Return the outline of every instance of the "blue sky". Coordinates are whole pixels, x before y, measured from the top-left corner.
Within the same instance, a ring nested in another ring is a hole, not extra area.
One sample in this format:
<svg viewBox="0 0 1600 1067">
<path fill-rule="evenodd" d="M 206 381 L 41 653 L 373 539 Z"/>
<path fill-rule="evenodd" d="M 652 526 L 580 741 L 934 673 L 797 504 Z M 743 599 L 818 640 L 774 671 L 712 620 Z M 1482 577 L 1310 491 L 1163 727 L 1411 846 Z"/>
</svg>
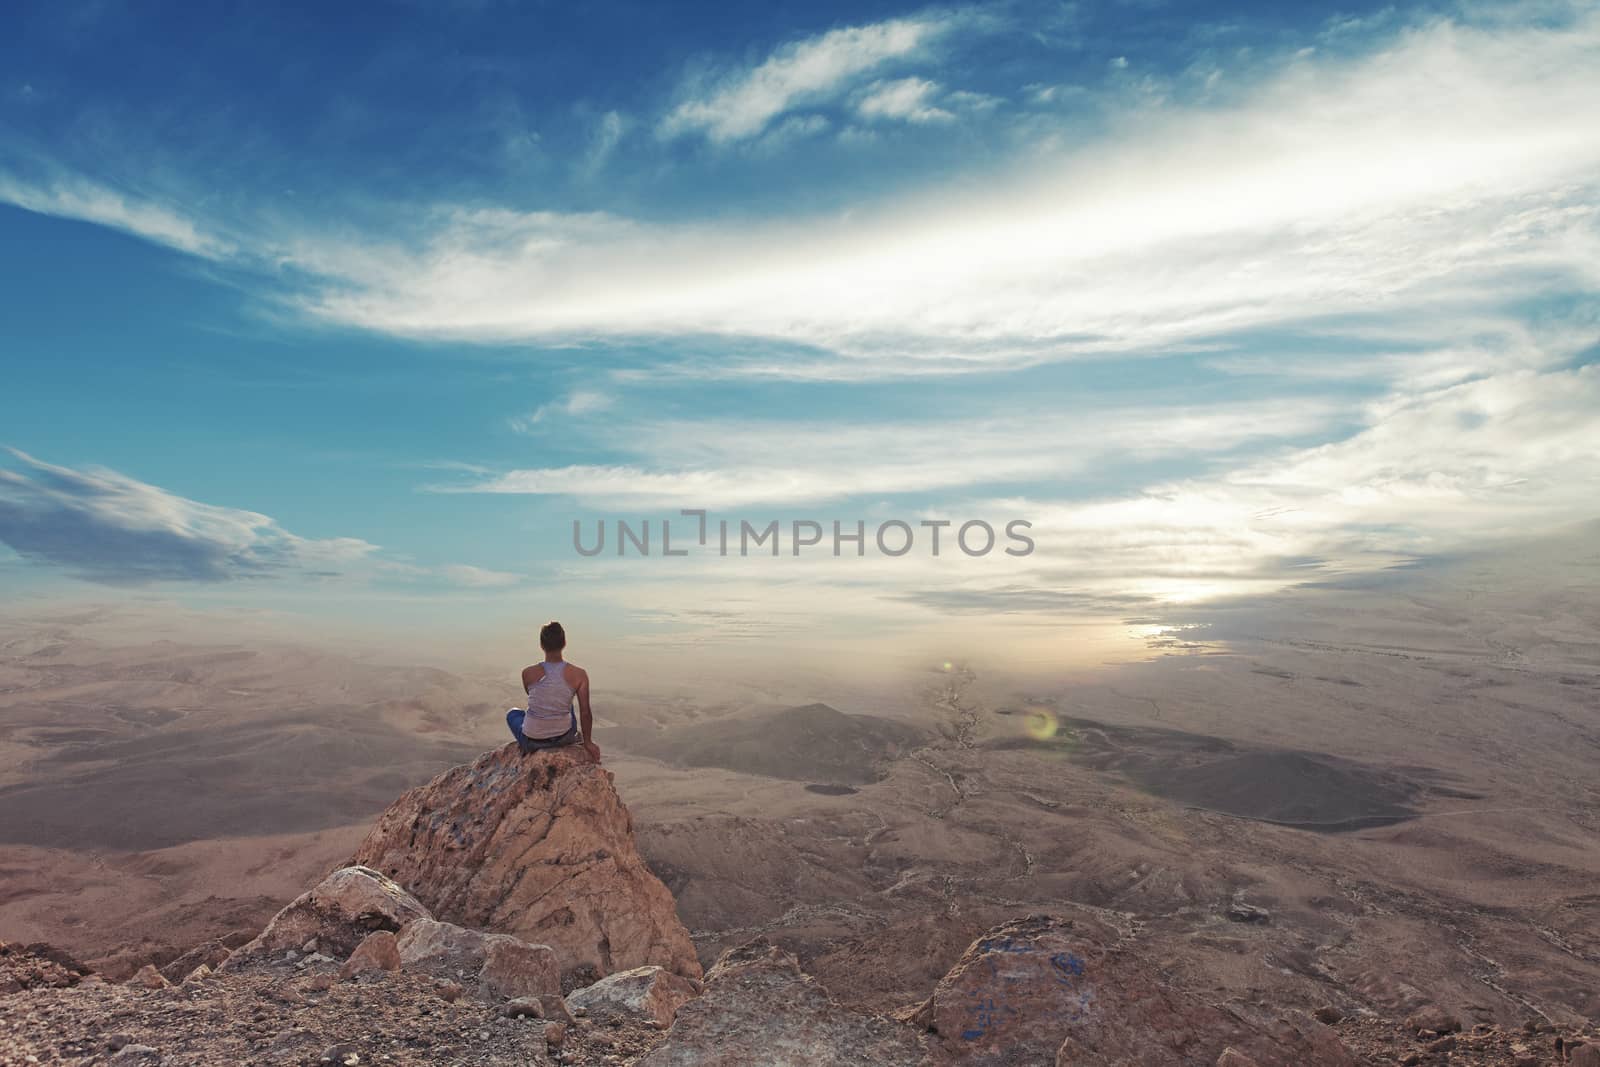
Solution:
<svg viewBox="0 0 1600 1067">
<path fill-rule="evenodd" d="M 1600 16 L 1594 4 L 1339 4 L 641 5 L 484 3 L 327 5 L 23 4 L 0 46 L 0 444 L 0 579 L 26 602 L 125 601 L 281 612 L 373 626 L 565 616 L 669 647 L 816 632 L 938 634 L 980 616 L 1025 629 L 1045 656 L 1069 623 L 1139 616 L 1518 536 L 1593 516 L 1600 443 L 1597 334 Z M 672 517 L 683 506 L 757 520 L 1030 519 L 1039 548 L 1026 559 L 582 560 L 569 547 L 573 519 Z"/>
</svg>

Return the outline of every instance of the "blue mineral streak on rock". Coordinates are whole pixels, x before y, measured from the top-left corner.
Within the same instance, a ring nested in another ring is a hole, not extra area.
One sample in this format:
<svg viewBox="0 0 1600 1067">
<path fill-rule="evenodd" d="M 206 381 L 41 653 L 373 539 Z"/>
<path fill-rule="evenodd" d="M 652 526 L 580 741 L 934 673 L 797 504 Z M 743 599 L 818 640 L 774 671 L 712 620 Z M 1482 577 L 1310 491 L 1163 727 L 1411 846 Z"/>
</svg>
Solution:
<svg viewBox="0 0 1600 1067">
<path fill-rule="evenodd" d="M 994 960 L 987 961 L 991 979 L 998 986 L 976 991 L 969 1009 L 975 1016 L 975 1024 L 961 1031 L 962 1039 L 970 1041 L 981 1039 L 998 1028 L 1004 1017 L 1017 1015 L 1017 1010 L 1007 1003 L 1007 989 L 1023 979 L 1013 974 L 1001 976 Z M 1072 1022 L 1082 1021 L 1094 1000 L 1091 988 L 1081 983 L 1087 969 L 1086 962 L 1072 951 L 1055 953 L 1049 957 L 1050 970 L 1055 980 L 1069 991 L 1067 1001 L 1062 1004 L 1062 1013 Z M 1040 948 L 1032 943 L 1006 936 L 982 939 L 978 949 L 983 953 L 1026 954 L 1042 952 Z"/>
</svg>

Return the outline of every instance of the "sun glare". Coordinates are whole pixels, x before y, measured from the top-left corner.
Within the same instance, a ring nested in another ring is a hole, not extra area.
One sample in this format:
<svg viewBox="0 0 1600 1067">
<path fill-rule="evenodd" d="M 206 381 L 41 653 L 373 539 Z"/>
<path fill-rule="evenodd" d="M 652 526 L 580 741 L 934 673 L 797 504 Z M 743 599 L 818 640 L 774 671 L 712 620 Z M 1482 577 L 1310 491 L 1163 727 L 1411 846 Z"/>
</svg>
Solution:
<svg viewBox="0 0 1600 1067">
<path fill-rule="evenodd" d="M 1059 723 L 1054 713 L 1050 709 L 1042 707 L 1029 708 L 1025 722 L 1025 729 L 1029 736 L 1036 740 L 1045 741 L 1055 737 L 1059 729 Z"/>
</svg>

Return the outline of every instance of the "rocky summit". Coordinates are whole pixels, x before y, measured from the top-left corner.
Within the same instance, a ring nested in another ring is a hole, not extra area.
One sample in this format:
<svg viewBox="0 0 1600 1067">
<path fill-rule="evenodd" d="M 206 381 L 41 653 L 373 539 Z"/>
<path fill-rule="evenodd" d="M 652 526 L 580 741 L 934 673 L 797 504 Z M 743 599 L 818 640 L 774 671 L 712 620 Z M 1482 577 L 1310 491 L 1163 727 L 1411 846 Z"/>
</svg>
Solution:
<svg viewBox="0 0 1600 1067">
<path fill-rule="evenodd" d="M 679 920 L 671 893 L 646 865 L 635 843 L 631 818 L 614 787 L 612 775 L 576 746 L 524 755 L 510 743 L 403 795 L 386 811 L 358 849 L 354 860 L 394 879 L 441 920 L 518 937 L 550 946 L 561 961 L 568 982 L 641 966 L 658 965 L 681 976 L 698 979 L 702 971 L 687 930 Z"/>
<path fill-rule="evenodd" d="M 1600 1067 L 1600 1035 L 1532 1020 L 1517 1032 L 1462 1020 L 1438 1005 L 1424 1005 L 1401 1020 L 1324 1005 L 1310 1011 L 1264 1002 L 1222 1002 L 1173 985 L 1135 922 L 1122 913 L 1074 906 L 1009 921 L 977 937 L 922 1001 L 889 1016 L 833 996 L 781 945 L 760 937 L 725 951 L 703 976 L 671 896 L 638 856 L 629 816 L 605 771 L 572 749 L 524 756 L 508 745 L 404 795 L 384 814 L 355 857 L 281 909 L 257 936 L 242 942 L 207 941 L 114 985 L 47 945 L 0 946 L 0 1067 L 47 1064 L 195 1067 L 223 1063 L 286 1065 L 642 1065 L 646 1067 L 958 1067 L 1344 1067 L 1356 1064 Z"/>
</svg>

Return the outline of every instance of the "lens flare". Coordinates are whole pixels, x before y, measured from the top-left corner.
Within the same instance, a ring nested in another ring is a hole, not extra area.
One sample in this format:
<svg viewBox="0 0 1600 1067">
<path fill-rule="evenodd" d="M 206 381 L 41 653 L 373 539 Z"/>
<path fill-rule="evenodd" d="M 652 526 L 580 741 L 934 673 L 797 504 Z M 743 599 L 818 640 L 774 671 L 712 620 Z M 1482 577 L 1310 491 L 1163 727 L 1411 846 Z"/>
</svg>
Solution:
<svg viewBox="0 0 1600 1067">
<path fill-rule="evenodd" d="M 1058 720 L 1053 712 L 1045 708 L 1031 708 L 1027 713 L 1025 721 L 1025 729 L 1029 736 L 1036 740 L 1045 741 L 1055 737 L 1059 728 Z"/>
</svg>

